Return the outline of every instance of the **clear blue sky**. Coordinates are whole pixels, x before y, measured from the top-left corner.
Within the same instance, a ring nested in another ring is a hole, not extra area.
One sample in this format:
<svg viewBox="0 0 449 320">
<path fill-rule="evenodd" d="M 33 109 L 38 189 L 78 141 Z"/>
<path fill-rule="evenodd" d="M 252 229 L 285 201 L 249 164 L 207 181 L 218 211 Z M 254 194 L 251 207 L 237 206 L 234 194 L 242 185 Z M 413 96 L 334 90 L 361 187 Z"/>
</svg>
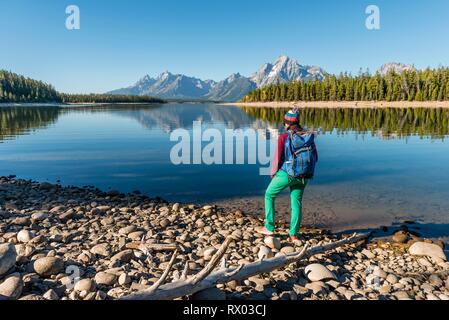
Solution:
<svg viewBox="0 0 449 320">
<path fill-rule="evenodd" d="M 264 63 L 272 61 L 282 54 L 286 54 L 304 64 L 319 65 L 332 74 L 344 71 L 357 72 L 360 67 L 376 70 L 383 63 L 393 61 L 414 64 L 418 67 L 449 65 L 449 1 L 445 0 L 324 0 L 320 1 L 290 0 L 277 1 L 259 0 L 109 0 L 0 0 L 0 68 L 9 70 L 51 83 L 59 90 L 67 92 L 103 92 L 132 84 L 147 73 L 153 76 L 166 70 L 207 79 L 220 80 L 237 71 L 248 76 Z M 381 30 L 371 31 L 365 28 L 365 8 L 370 4 L 379 5 L 381 12 Z M 81 12 L 81 30 L 68 31 L 65 27 L 65 7 L 72 4 L 78 5 Z"/>
</svg>

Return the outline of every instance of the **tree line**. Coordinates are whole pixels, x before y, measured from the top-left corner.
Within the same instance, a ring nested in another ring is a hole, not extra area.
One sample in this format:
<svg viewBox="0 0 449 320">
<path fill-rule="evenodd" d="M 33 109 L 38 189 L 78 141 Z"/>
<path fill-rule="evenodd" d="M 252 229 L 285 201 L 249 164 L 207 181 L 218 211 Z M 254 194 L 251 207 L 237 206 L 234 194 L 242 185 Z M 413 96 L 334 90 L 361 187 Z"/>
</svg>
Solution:
<svg viewBox="0 0 449 320">
<path fill-rule="evenodd" d="M 60 102 L 61 100 L 59 94 L 54 88 L 54 87 L 41 81 L 34 80 L 8 71 L 0 70 L 0 102 L 7 102 L 11 103 L 16 102 Z"/>
<path fill-rule="evenodd" d="M 162 103 L 165 101 L 158 98 L 147 96 L 133 96 L 121 95 L 99 94 L 71 94 L 59 93 L 52 85 L 16 74 L 5 70 L 0 70 L 0 103 Z"/>
<path fill-rule="evenodd" d="M 377 72 L 374 76 L 368 72 L 361 72 L 356 76 L 347 73 L 343 73 L 337 76 L 329 75 L 322 81 L 317 80 L 311 81 L 295 81 L 287 83 L 278 83 L 254 90 L 247 94 L 241 101 L 246 102 L 321 101 L 449 101 L 449 68 L 406 71 L 399 73 L 391 71 L 384 75 Z"/>
<path fill-rule="evenodd" d="M 63 103 L 163 103 L 164 100 L 157 98 L 149 96 L 138 96 L 122 95 L 100 94 L 62 94 L 61 92 L 60 96 Z"/>
</svg>

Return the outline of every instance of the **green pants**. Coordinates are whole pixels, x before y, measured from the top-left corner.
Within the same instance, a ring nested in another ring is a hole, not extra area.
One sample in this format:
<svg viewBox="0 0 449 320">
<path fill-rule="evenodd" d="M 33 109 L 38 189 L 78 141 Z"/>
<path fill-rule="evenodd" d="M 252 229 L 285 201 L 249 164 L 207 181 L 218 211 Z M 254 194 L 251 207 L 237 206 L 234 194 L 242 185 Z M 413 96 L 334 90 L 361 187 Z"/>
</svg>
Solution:
<svg viewBox="0 0 449 320">
<path fill-rule="evenodd" d="M 307 179 L 289 178 L 288 174 L 284 171 L 280 169 L 272 180 L 266 191 L 265 198 L 266 222 L 265 226 L 269 231 L 274 232 L 275 228 L 274 215 L 275 217 L 275 199 L 282 191 L 290 186 L 291 206 L 292 212 L 291 217 L 291 221 L 289 235 L 292 236 L 297 236 L 301 227 L 302 215 L 302 199 L 305 188 L 307 184 Z"/>
</svg>

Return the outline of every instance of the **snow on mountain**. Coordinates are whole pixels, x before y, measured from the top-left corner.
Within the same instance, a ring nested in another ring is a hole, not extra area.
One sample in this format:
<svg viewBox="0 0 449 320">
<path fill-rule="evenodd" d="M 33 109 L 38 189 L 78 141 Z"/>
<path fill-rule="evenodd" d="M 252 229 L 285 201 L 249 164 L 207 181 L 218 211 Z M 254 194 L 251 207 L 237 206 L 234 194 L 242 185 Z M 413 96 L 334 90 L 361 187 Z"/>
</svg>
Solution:
<svg viewBox="0 0 449 320">
<path fill-rule="evenodd" d="M 272 64 L 268 63 L 263 65 L 251 78 L 252 81 L 256 83 L 257 87 L 262 87 L 279 82 L 281 83 L 298 80 L 324 80 L 326 73 L 321 68 L 313 66 L 302 66 L 297 61 L 286 56 L 281 56 Z"/>
<path fill-rule="evenodd" d="M 398 74 L 399 74 L 405 71 L 416 71 L 416 68 L 413 66 L 400 63 L 393 62 L 395 63 L 388 63 L 381 66 L 378 71 L 380 74 L 384 76 L 390 72 L 393 71 Z"/>
<path fill-rule="evenodd" d="M 302 66 L 297 61 L 286 56 L 281 56 L 274 62 L 265 64 L 255 73 L 250 77 L 245 77 L 237 73 L 217 83 L 212 80 L 204 80 L 179 74 L 173 74 L 167 71 L 161 74 L 156 78 L 152 78 L 148 75 L 144 77 L 130 87 L 119 89 L 108 93 L 112 94 L 147 95 L 165 98 L 192 99 L 204 99 L 226 101 L 236 101 L 242 99 L 250 90 L 279 82 L 282 83 L 297 80 L 322 80 L 326 77 L 326 72 L 320 68 L 315 66 Z"/>
</svg>

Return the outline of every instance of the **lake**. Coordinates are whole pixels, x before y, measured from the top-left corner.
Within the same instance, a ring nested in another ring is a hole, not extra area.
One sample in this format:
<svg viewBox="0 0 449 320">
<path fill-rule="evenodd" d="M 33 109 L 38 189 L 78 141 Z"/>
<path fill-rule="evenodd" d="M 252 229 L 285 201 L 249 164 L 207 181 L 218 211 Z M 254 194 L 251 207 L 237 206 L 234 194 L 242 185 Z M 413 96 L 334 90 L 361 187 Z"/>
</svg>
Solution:
<svg viewBox="0 0 449 320">
<path fill-rule="evenodd" d="M 173 165 L 169 153 L 178 142 L 170 140 L 170 134 L 181 128 L 192 134 L 194 121 L 201 121 L 203 128 L 214 128 L 221 132 L 227 129 L 240 130 L 257 129 L 259 141 L 271 142 L 271 134 L 282 127 L 281 119 L 286 110 L 279 109 L 224 106 L 209 104 L 167 104 L 163 105 L 126 105 L 87 107 L 0 107 L 0 175 L 15 175 L 22 178 L 53 182 L 59 181 L 64 185 L 94 185 L 102 189 L 115 189 L 125 192 L 139 190 L 150 196 L 158 196 L 173 202 L 214 203 L 252 213 L 263 213 L 263 195 L 270 178 L 260 174 L 261 164 L 208 165 L 204 164 Z M 449 109 L 307 109 L 302 111 L 302 121 L 307 128 L 317 131 L 317 145 L 320 158 L 315 177 L 306 190 L 304 202 L 304 222 L 339 230 L 384 225 L 404 220 L 415 220 L 431 225 L 438 225 L 447 230 L 449 207 Z M 281 215 L 288 213 L 288 193 L 279 199 L 278 208 Z M 250 138 L 243 143 L 252 144 Z"/>
</svg>

